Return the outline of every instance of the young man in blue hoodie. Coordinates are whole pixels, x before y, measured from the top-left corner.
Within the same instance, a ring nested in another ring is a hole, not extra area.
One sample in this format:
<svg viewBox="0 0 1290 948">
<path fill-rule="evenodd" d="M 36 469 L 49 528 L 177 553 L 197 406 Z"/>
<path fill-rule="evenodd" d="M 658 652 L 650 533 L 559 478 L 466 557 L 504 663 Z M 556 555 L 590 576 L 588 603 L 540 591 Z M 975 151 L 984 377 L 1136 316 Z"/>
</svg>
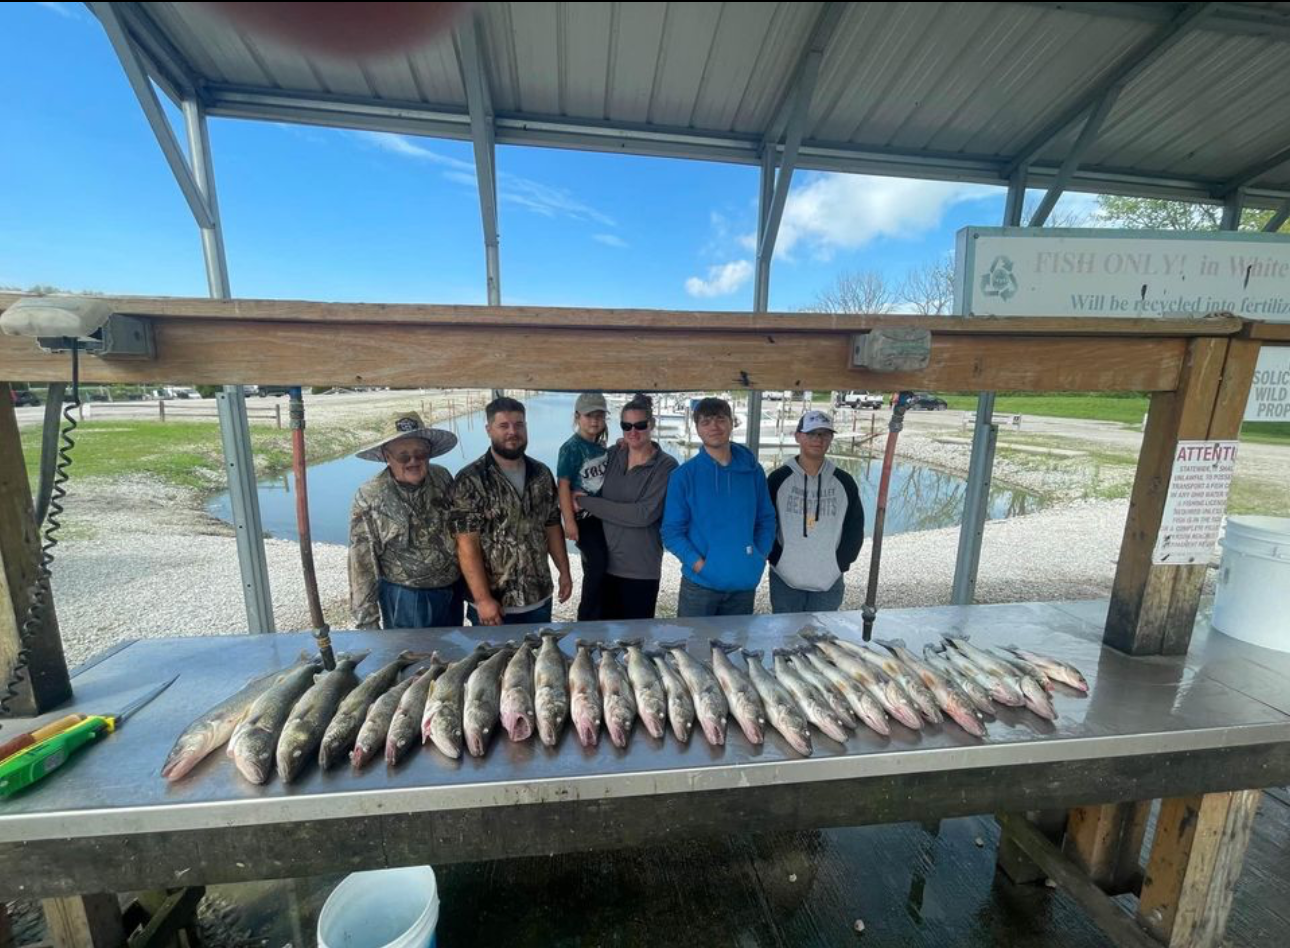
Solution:
<svg viewBox="0 0 1290 948">
<path fill-rule="evenodd" d="M 670 476 L 661 531 L 664 547 L 681 561 L 683 573 L 677 607 L 679 617 L 753 614 L 757 586 L 776 535 L 776 519 L 763 469 L 755 455 L 744 446 L 732 443 L 733 417 L 730 404 L 721 398 L 703 398 L 695 407 L 693 418 L 703 449 Z"/>
</svg>

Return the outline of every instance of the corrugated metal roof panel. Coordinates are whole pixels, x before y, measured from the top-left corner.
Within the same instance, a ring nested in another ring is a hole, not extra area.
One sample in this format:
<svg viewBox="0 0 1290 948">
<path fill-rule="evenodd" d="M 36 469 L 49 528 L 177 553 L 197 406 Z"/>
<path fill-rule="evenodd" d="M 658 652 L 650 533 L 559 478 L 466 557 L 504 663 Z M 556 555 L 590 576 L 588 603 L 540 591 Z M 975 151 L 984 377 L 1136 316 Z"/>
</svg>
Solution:
<svg viewBox="0 0 1290 948">
<path fill-rule="evenodd" d="M 805 149 L 819 167 L 871 167 L 874 155 L 915 166 L 924 159 L 949 170 L 960 155 L 965 176 L 988 179 L 991 156 L 1003 167 L 1046 126 L 1163 27 L 1184 5 L 1136 5 L 900 2 L 847 4 L 825 53 L 807 124 Z M 704 155 L 707 141 L 729 160 L 750 161 L 790 87 L 825 5 L 821 3 L 553 3 L 479 3 L 479 33 L 493 106 L 508 122 L 505 140 L 620 148 L 654 154 Z M 1290 144 L 1290 2 L 1227 5 L 1129 83 L 1085 158 L 1079 186 L 1092 186 L 1105 171 L 1202 191 L 1268 159 Z M 380 126 L 382 105 L 394 104 L 401 129 L 416 124 L 418 112 L 460 115 L 466 104 L 455 38 L 445 33 L 394 57 L 356 63 L 300 54 L 259 35 L 246 35 L 197 4 L 145 3 L 137 7 L 216 100 L 231 86 L 244 102 L 257 91 L 300 97 L 293 117 L 327 122 L 326 93 L 346 98 L 338 125 L 369 101 L 374 114 L 362 127 Z M 1040 150 L 1037 162 L 1059 164 L 1078 131 L 1078 122 Z M 1290 167 L 1281 166 L 1258 179 L 1259 188 L 1290 188 Z M 272 117 L 275 105 L 230 106 L 225 113 Z M 460 135 L 451 118 L 434 128 Z M 615 146 L 605 134 L 624 135 Z"/>
</svg>

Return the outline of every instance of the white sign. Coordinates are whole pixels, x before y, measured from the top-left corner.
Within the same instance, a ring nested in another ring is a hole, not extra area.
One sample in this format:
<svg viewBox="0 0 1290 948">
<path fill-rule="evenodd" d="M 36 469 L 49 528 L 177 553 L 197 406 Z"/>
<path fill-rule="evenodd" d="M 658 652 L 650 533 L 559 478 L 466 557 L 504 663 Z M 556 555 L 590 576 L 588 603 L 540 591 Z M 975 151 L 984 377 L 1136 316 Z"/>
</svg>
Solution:
<svg viewBox="0 0 1290 948">
<path fill-rule="evenodd" d="M 1174 464 L 1167 497 L 1152 559 L 1153 565 L 1183 565 L 1209 562 L 1219 535 L 1235 466 L 1238 441 L 1179 441 L 1175 449 Z"/>
<path fill-rule="evenodd" d="M 1099 229 L 991 228 L 966 227 L 957 233 L 955 313 L 970 316 L 1178 317 L 1223 312 L 1254 319 L 1290 323 L 1290 235 L 1243 232 L 1170 233 Z"/>
<path fill-rule="evenodd" d="M 1253 382 L 1243 421 L 1290 421 L 1290 347 L 1272 347 L 1265 345 L 1260 350 Z"/>
</svg>

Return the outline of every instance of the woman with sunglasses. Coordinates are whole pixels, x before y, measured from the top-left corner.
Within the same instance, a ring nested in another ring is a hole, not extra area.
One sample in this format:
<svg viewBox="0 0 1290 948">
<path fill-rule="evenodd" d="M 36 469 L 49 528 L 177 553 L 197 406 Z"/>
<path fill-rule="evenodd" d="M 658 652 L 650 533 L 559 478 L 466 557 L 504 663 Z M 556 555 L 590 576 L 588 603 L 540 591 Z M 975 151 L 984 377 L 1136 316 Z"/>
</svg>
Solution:
<svg viewBox="0 0 1290 948">
<path fill-rule="evenodd" d="M 679 463 L 652 439 L 655 423 L 652 400 L 639 392 L 623 407 L 620 418 L 622 441 L 610 448 L 603 483 L 598 497 L 575 494 L 574 503 L 602 521 L 608 553 L 608 567 L 603 590 L 601 618 L 611 620 L 654 618 L 659 588 L 663 553 L 660 530 L 669 478 Z"/>
</svg>

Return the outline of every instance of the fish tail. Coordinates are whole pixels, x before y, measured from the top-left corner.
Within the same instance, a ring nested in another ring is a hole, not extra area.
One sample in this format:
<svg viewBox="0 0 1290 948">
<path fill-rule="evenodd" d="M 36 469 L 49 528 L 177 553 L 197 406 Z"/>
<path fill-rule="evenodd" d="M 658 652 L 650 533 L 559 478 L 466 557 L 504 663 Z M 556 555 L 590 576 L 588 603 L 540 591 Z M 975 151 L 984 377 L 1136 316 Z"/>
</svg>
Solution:
<svg viewBox="0 0 1290 948">
<path fill-rule="evenodd" d="M 710 644 L 712 648 L 719 649 L 723 652 L 728 654 L 740 650 L 740 646 L 717 639 L 710 639 Z"/>
<path fill-rule="evenodd" d="M 678 649 L 682 651 L 687 651 L 687 643 L 683 640 L 671 640 L 667 641 L 656 641 L 658 648 L 667 650 Z"/>
</svg>

